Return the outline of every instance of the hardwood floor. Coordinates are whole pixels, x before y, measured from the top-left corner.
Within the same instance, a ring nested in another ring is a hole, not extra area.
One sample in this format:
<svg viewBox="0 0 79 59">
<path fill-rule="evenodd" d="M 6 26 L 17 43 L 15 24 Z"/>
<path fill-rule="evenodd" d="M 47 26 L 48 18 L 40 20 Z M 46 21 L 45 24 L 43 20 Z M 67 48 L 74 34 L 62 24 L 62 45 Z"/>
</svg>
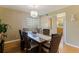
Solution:
<svg viewBox="0 0 79 59">
<path fill-rule="evenodd" d="M 25 53 L 25 51 L 22 51 L 20 48 L 20 41 L 15 41 L 13 42 L 12 42 L 4 44 L 4 53 Z M 37 53 L 37 51 L 34 51 L 36 49 L 33 50 L 35 53 Z M 37 48 L 37 50 L 38 50 L 38 49 Z M 33 52 L 32 51 L 32 53 L 33 53 Z"/>
<path fill-rule="evenodd" d="M 63 49 L 60 49 L 60 53 L 79 53 L 79 48 L 73 47 L 66 44 L 65 44 Z"/>
<path fill-rule="evenodd" d="M 20 49 L 20 42 L 18 41 L 13 42 L 4 44 L 4 53 L 20 53 L 21 52 Z"/>
<path fill-rule="evenodd" d="M 4 53 L 24 53 L 24 51 L 21 51 L 20 48 L 20 41 L 14 41 L 16 42 L 6 43 L 4 46 Z M 60 53 L 79 53 L 79 48 L 77 48 L 70 46 L 66 44 L 65 43 L 64 47 L 59 49 L 60 51 Z"/>
</svg>

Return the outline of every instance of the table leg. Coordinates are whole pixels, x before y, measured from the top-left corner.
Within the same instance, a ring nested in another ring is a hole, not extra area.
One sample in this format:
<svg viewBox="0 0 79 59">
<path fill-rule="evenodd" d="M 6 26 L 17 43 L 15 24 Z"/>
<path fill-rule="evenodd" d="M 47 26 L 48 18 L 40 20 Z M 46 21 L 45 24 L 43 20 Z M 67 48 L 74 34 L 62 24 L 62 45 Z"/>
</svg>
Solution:
<svg viewBox="0 0 79 59">
<path fill-rule="evenodd" d="M 40 43 L 39 45 L 39 53 L 41 53 L 41 47 L 42 47 Z"/>
</svg>

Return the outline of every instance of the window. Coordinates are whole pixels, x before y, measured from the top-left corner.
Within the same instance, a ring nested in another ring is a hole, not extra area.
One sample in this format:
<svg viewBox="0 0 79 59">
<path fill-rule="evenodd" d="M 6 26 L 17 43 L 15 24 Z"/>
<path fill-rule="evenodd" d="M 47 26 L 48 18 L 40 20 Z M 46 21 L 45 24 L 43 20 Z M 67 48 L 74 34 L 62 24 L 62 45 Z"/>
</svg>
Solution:
<svg viewBox="0 0 79 59">
<path fill-rule="evenodd" d="M 37 28 L 39 28 L 39 23 L 40 19 L 36 18 L 37 19 L 29 18 L 25 18 L 27 19 L 23 20 L 23 23 L 22 28 L 29 28 L 31 30 Z"/>
</svg>

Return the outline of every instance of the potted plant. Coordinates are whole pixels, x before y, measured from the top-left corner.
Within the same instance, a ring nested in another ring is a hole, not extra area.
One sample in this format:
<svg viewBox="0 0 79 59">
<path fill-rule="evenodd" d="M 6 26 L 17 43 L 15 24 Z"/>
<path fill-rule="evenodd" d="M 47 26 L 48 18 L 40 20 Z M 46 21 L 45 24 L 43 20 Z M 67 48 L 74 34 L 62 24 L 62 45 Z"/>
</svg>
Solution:
<svg viewBox="0 0 79 59">
<path fill-rule="evenodd" d="M 7 28 L 8 25 L 6 24 L 1 22 L 1 18 L 0 21 L 0 52 L 1 54 L 4 50 L 4 38 L 8 36 L 5 34 L 7 31 L 8 26 Z"/>
<path fill-rule="evenodd" d="M 1 22 L 1 18 L 0 21 L 0 39 L 4 39 L 3 38 L 8 36 L 4 34 L 8 31 L 7 30 L 8 26 L 7 28 L 8 25 Z"/>
</svg>

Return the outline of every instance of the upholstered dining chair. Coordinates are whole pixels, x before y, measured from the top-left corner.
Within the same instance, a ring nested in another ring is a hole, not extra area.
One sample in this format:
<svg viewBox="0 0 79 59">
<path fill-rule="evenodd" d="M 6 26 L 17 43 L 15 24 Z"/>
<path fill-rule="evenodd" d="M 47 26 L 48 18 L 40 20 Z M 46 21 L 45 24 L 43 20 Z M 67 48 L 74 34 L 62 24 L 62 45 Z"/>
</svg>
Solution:
<svg viewBox="0 0 79 59">
<path fill-rule="evenodd" d="M 32 49 L 38 47 L 38 44 L 34 42 L 32 42 L 29 40 L 28 33 L 24 32 L 23 33 L 23 37 L 25 44 L 25 49 L 24 47 L 25 52 L 31 52 Z"/>
<path fill-rule="evenodd" d="M 20 30 L 19 29 L 20 39 L 20 46 L 21 50 L 24 50 L 24 47 L 25 43 L 22 35 L 22 31 Z"/>
<path fill-rule="evenodd" d="M 62 34 L 52 34 L 50 44 L 48 45 L 43 45 L 42 49 L 43 49 L 44 52 L 47 52 L 50 53 L 48 52 L 53 53 L 57 53 L 58 51 L 59 45 L 61 40 Z"/>
<path fill-rule="evenodd" d="M 50 35 L 50 30 L 48 29 L 43 29 L 43 34 L 46 35 Z"/>
</svg>

